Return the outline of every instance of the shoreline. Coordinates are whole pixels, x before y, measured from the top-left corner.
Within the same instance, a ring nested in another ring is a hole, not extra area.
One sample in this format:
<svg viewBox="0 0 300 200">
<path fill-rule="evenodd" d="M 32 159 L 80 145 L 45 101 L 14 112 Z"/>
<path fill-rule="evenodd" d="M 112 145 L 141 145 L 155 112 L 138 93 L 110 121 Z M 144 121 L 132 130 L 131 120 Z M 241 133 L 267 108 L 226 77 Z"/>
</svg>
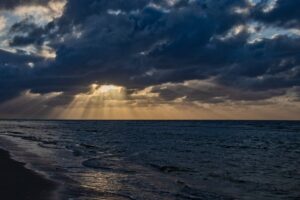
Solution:
<svg viewBox="0 0 300 200">
<path fill-rule="evenodd" d="M 0 149 L 0 180 L 1 178 L 0 187 L 0 193 L 1 199 L 18 200 L 22 199 L 27 200 L 49 200 L 54 199 L 54 194 L 58 186 L 55 182 L 47 179 L 33 171 L 26 168 L 23 163 L 13 160 L 10 156 L 8 151 Z"/>
</svg>

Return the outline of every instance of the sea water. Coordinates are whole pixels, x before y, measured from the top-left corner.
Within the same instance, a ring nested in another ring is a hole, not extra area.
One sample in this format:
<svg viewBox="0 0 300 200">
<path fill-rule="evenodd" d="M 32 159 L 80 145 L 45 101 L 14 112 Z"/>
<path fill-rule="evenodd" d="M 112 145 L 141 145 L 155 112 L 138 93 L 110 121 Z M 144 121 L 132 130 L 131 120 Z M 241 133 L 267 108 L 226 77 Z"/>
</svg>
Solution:
<svg viewBox="0 0 300 200">
<path fill-rule="evenodd" d="M 231 199 L 254 200 L 300 199 L 300 122 L 294 121 L 36 121 L 9 120 L 0 122 L 0 146 L 9 151 L 14 159 L 24 162 L 27 167 L 56 181 L 60 184 L 61 199 L 88 200 L 121 200 L 125 199 L 148 200 L 164 199 L 223 200 Z"/>
</svg>

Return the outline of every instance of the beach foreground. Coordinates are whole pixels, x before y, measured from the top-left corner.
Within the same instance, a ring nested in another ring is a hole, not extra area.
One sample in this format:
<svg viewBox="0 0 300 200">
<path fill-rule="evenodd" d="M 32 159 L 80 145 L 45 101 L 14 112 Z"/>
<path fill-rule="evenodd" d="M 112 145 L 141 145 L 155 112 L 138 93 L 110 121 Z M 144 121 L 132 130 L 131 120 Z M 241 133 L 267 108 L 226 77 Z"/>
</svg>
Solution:
<svg viewBox="0 0 300 200">
<path fill-rule="evenodd" d="M 3 150 L 0 150 L 0 180 L 1 178 L 0 185 L 0 192 L 1 196 L 0 199 L 11 200 L 46 200 L 52 198 L 52 191 L 56 188 L 56 184 L 46 179 L 34 172 L 30 170 L 25 168 L 23 163 L 12 160 L 7 152 Z"/>
</svg>

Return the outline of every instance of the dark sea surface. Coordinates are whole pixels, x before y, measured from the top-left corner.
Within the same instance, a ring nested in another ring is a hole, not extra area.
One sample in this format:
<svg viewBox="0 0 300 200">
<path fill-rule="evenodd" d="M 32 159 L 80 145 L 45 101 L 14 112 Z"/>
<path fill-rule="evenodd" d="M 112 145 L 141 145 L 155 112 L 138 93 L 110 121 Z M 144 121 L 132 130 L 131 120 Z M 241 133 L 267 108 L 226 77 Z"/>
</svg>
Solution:
<svg viewBox="0 0 300 200">
<path fill-rule="evenodd" d="M 0 147 L 9 151 L 14 159 L 27 163 L 26 167 L 34 170 L 60 183 L 61 187 L 60 191 L 61 199 L 86 200 L 121 200 L 125 199 L 152 200 L 166 199 L 171 200 L 228 200 L 232 199 L 251 200 L 280 200 L 285 199 L 300 200 L 300 122 L 284 121 L 0 121 Z"/>
</svg>

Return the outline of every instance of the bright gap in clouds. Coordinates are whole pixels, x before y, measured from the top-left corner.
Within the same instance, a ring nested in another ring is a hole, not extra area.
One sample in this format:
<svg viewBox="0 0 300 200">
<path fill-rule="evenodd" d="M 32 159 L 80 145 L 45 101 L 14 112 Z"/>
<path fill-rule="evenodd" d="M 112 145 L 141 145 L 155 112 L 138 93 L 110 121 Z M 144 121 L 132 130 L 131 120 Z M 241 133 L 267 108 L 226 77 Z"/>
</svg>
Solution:
<svg viewBox="0 0 300 200">
<path fill-rule="evenodd" d="M 90 92 L 91 92 L 93 96 L 104 95 L 113 95 L 117 96 L 121 95 L 122 97 L 122 92 L 124 95 L 124 92 L 125 88 L 121 86 L 109 85 L 103 85 L 93 84 L 92 83 Z"/>
</svg>

